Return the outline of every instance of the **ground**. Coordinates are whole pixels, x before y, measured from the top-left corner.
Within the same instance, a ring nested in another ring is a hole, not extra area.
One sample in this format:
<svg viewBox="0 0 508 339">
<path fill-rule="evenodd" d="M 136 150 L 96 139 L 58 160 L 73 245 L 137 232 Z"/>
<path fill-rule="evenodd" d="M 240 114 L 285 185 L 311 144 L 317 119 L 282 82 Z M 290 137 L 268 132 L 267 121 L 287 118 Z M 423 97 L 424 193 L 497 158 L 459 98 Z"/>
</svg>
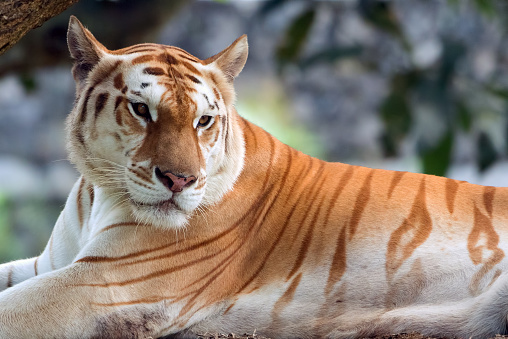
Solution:
<svg viewBox="0 0 508 339">
<path fill-rule="evenodd" d="M 259 336 L 255 334 L 234 335 L 236 334 L 204 334 L 197 337 L 200 339 L 222 339 L 226 338 L 231 339 L 233 338 L 238 339 L 270 339 L 262 336 Z M 376 337 L 372 339 L 443 339 L 445 338 L 440 338 L 426 337 L 422 335 L 415 333 L 409 334 L 399 334 L 386 336 Z M 494 339 L 508 338 L 508 336 L 504 336 L 498 335 Z"/>
</svg>

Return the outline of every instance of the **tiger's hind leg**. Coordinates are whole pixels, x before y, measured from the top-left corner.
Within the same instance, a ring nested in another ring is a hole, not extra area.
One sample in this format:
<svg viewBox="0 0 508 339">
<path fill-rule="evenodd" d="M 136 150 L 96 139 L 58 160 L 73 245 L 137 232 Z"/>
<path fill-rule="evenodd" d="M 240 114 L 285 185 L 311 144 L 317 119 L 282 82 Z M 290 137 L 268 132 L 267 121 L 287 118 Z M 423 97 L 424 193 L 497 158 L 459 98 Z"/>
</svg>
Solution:
<svg viewBox="0 0 508 339">
<path fill-rule="evenodd" d="M 329 333 L 327 337 L 339 338 L 354 337 L 358 338 L 385 335 L 391 333 L 401 333 L 418 332 L 426 336 L 470 338 L 491 338 L 499 334 L 508 334 L 508 275 L 500 277 L 486 292 L 463 300 L 452 302 L 408 306 L 385 311 L 380 311 L 376 316 L 358 321 L 352 321 L 345 328 L 337 328 Z"/>
</svg>

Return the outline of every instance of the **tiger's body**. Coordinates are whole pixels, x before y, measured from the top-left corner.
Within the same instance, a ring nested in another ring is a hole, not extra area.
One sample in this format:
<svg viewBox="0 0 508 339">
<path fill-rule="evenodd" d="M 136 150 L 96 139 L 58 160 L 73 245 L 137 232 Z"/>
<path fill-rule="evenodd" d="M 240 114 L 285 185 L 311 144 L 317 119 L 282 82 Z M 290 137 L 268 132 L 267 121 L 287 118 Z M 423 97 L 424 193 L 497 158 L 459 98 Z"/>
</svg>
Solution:
<svg viewBox="0 0 508 339">
<path fill-rule="evenodd" d="M 434 176 L 373 169 L 320 161 L 288 147 L 235 113 L 232 81 L 244 66 L 248 45 L 243 37 L 218 55 L 202 61 L 175 47 L 145 44 L 108 52 L 75 18 L 71 18 L 68 41 L 75 64 L 73 71 L 77 82 L 77 100 L 67 125 L 70 156 L 82 175 L 74 186 L 44 252 L 39 257 L 0 265 L 0 334 L 0 338 L 143 338 L 169 335 L 186 336 L 206 332 L 255 332 L 274 337 L 312 337 L 349 338 L 417 331 L 427 335 L 455 337 L 487 337 L 506 332 L 508 309 L 508 188 L 485 187 Z"/>
</svg>

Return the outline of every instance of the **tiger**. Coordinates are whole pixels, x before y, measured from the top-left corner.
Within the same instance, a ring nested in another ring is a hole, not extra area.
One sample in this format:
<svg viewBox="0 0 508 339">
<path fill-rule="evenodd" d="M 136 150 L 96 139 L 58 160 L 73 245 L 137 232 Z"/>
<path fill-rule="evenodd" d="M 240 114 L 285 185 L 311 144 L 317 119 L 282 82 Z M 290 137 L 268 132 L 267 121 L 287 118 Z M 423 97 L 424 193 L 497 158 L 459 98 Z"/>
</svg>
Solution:
<svg viewBox="0 0 508 339">
<path fill-rule="evenodd" d="M 430 175 L 385 170 L 322 161 L 287 146 L 237 113 L 234 81 L 245 65 L 248 53 L 247 37 L 243 35 L 220 53 L 202 60 L 177 47 L 146 43 L 109 51 L 74 16 L 70 17 L 67 40 L 73 63 L 72 73 L 76 83 L 76 100 L 66 122 L 68 156 L 81 175 L 72 189 L 43 253 L 37 257 L 0 265 L 0 338 L 154 338 L 158 337 L 191 338 L 203 333 L 254 333 L 272 338 L 358 338 L 415 332 L 429 336 L 486 338 L 507 332 L 508 300 L 508 190 Z"/>
</svg>

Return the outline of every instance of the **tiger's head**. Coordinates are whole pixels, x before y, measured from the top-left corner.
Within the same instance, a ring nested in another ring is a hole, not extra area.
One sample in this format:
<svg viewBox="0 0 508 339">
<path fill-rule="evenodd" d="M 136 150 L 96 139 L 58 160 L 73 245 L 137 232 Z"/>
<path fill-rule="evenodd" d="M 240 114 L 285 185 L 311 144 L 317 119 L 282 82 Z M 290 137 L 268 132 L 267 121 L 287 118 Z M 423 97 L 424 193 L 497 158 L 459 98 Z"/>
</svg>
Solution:
<svg viewBox="0 0 508 339">
<path fill-rule="evenodd" d="M 235 95 L 232 81 L 241 71 L 247 59 L 248 47 L 246 36 L 240 37 L 230 46 L 211 58 L 201 60 L 176 47 L 154 44 L 141 44 L 114 51 L 106 49 L 75 17 L 71 17 L 68 32 L 68 46 L 74 62 L 73 73 L 76 83 L 76 98 L 74 107 L 67 120 L 67 142 L 70 159 L 87 179 L 122 202 L 129 204 L 133 214 L 138 220 L 162 227 L 182 228 L 195 211 L 219 201 L 226 192 L 231 189 L 242 169 L 245 150 L 234 107 Z"/>
</svg>

